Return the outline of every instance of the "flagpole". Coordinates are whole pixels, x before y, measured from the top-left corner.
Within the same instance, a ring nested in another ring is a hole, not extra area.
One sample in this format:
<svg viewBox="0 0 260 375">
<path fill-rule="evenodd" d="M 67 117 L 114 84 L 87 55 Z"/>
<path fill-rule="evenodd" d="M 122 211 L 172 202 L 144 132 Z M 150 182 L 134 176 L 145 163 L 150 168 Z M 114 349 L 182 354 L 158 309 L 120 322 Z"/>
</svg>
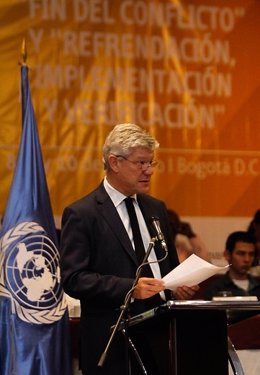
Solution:
<svg viewBox="0 0 260 375">
<path fill-rule="evenodd" d="M 22 41 L 21 52 L 21 56 L 22 60 L 20 64 L 21 66 L 21 81 L 22 79 L 21 86 L 21 92 L 22 112 L 22 128 L 24 124 L 24 116 L 26 109 L 26 104 L 28 93 L 28 85 L 27 83 L 28 79 L 28 75 L 27 56 L 27 50 L 26 41 L 24 37 Z"/>
<path fill-rule="evenodd" d="M 23 67 L 24 65 L 28 65 L 26 64 L 27 58 L 27 49 L 26 42 L 25 38 L 23 38 L 21 50 L 22 62 Z"/>
</svg>

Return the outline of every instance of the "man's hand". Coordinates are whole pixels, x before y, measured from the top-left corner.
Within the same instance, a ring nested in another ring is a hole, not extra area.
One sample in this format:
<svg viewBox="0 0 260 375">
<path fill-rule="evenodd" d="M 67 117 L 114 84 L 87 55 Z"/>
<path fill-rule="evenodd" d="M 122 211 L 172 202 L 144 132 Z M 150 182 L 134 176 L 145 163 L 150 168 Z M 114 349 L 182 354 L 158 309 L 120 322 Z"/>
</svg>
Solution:
<svg viewBox="0 0 260 375">
<path fill-rule="evenodd" d="M 199 286 L 197 285 L 195 285 L 191 287 L 186 286 L 182 286 L 177 288 L 174 294 L 175 299 L 180 300 L 187 300 L 191 299 L 194 295 L 199 289 Z"/>
<path fill-rule="evenodd" d="M 133 293 L 133 298 L 140 299 L 145 299 L 151 297 L 165 289 L 163 280 L 158 279 L 143 277 L 141 277 L 138 281 L 138 282 Z"/>
</svg>

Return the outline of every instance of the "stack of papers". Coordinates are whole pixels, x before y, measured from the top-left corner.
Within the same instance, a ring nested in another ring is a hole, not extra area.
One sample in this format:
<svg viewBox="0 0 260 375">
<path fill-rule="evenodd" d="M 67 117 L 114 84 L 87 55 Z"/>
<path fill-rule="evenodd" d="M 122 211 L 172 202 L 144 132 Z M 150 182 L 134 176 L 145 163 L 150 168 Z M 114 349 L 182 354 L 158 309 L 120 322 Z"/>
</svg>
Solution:
<svg viewBox="0 0 260 375">
<path fill-rule="evenodd" d="M 227 269 L 229 265 L 221 267 L 220 266 L 216 266 L 202 259 L 193 253 L 191 256 L 190 256 L 178 266 L 169 273 L 162 279 L 165 284 L 165 288 L 175 291 L 179 286 L 191 286 L 196 285 L 207 279 L 215 274 L 222 272 Z"/>
</svg>

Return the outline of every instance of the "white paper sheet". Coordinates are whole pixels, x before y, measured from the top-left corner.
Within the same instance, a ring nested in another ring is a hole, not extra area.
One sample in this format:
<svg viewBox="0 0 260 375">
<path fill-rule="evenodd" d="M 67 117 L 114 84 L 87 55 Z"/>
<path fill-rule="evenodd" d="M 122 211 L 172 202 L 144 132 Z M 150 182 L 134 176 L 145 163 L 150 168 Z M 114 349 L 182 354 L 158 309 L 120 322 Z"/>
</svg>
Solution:
<svg viewBox="0 0 260 375">
<path fill-rule="evenodd" d="M 177 267 L 167 274 L 162 280 L 164 281 L 166 289 L 170 289 L 175 291 L 178 286 L 191 286 L 196 285 L 200 283 L 210 277 L 227 269 L 229 265 L 221 267 L 212 264 L 202 259 L 193 253 L 191 256 L 190 256 Z"/>
</svg>

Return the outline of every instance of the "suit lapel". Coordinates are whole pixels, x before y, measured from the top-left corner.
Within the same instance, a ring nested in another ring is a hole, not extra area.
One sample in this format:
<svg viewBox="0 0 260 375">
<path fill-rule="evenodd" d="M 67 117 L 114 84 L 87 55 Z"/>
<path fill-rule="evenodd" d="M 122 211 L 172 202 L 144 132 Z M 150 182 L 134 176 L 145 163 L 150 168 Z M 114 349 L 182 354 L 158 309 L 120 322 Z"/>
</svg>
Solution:
<svg viewBox="0 0 260 375">
<path fill-rule="evenodd" d="M 99 205 L 100 211 L 102 215 L 111 229 L 122 245 L 124 249 L 136 265 L 138 264 L 135 252 L 133 248 L 130 240 L 125 228 L 115 207 L 109 196 L 105 190 L 102 183 L 97 190 L 97 204 Z"/>
</svg>

